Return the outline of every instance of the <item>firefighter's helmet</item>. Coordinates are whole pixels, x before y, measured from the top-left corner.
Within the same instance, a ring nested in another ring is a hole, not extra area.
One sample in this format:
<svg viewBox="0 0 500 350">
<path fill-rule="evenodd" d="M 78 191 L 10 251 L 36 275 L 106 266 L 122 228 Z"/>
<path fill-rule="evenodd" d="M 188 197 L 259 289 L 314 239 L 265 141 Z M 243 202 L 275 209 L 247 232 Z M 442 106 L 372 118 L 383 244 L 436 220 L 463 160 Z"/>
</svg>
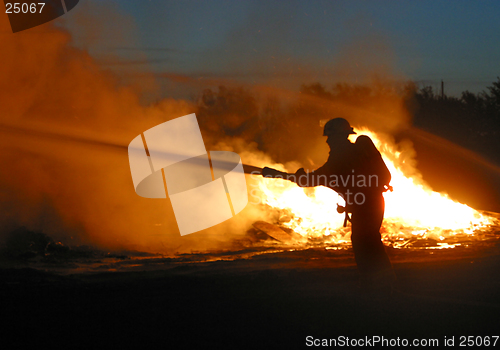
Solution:
<svg viewBox="0 0 500 350">
<path fill-rule="evenodd" d="M 324 127 L 324 131 L 323 135 L 326 136 L 330 136 L 335 134 L 342 135 L 356 134 L 351 126 L 347 120 L 343 118 L 335 118 L 330 120 L 326 123 Z"/>
</svg>

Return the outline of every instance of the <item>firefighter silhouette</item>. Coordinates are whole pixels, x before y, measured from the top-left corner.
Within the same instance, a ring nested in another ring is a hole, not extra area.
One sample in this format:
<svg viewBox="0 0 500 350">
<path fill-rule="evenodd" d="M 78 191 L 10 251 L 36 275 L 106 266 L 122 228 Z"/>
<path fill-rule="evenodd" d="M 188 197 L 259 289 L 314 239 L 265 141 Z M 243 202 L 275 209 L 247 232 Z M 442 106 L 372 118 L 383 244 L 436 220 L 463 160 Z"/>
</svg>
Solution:
<svg viewBox="0 0 500 350">
<path fill-rule="evenodd" d="M 350 134 L 356 134 L 348 121 L 342 118 L 330 119 L 325 125 L 323 135 L 327 137 L 326 141 L 330 148 L 329 157 L 325 164 L 316 170 L 307 173 L 302 167 L 295 174 L 287 177 L 302 187 L 326 186 L 337 192 L 346 201 L 346 206 L 337 208 L 340 213 L 345 212 L 346 217 L 344 225 L 348 219 L 351 223 L 351 240 L 356 262 L 363 281 L 375 282 L 392 284 L 394 277 L 391 264 L 381 240 L 380 228 L 384 217 L 385 205 L 382 193 L 390 188 L 391 175 L 380 154 L 370 138 L 364 135 L 358 136 L 354 144 L 348 138 Z M 264 168 L 262 176 L 273 176 L 273 169 Z"/>
</svg>

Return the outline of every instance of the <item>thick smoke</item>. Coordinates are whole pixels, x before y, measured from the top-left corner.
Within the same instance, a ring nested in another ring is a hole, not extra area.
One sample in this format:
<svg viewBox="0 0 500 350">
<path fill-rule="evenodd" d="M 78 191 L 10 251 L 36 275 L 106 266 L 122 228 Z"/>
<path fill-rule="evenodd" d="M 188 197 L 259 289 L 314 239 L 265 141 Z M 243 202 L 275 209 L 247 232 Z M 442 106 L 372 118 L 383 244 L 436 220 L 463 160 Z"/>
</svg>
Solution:
<svg viewBox="0 0 500 350">
<path fill-rule="evenodd" d="M 203 129 L 206 133 L 205 139 L 214 144 L 223 140 L 228 144 L 235 144 L 236 150 L 243 151 L 242 145 L 248 145 L 265 153 L 276 162 L 287 164 L 288 171 L 295 171 L 298 165 L 313 169 L 323 164 L 327 157 L 329 150 L 322 135 L 324 123 L 331 118 L 344 117 L 356 128 L 367 128 L 375 132 L 387 142 L 394 146 L 393 136 L 410 126 L 411 117 L 407 109 L 411 103 L 412 89 L 411 85 L 377 80 L 368 85 L 359 85 L 339 84 L 329 89 L 319 84 L 304 85 L 299 93 L 270 87 L 236 88 L 227 88 L 223 86 L 216 89 L 206 89 L 199 100 L 199 119 Z"/>
<path fill-rule="evenodd" d="M 135 89 L 121 86 L 113 75 L 101 69 L 86 52 L 72 47 L 70 35 L 52 24 L 43 25 L 15 35 L 11 33 L 6 15 L 1 17 L 0 25 L 3 60 L 0 69 L 0 127 L 2 152 L 0 156 L 2 167 L 1 177 L 2 209 L 1 229 L 3 238 L 17 227 L 23 226 L 30 230 L 44 233 L 67 244 L 95 244 L 116 248 L 129 248 L 171 251 L 181 243 L 168 201 L 142 199 L 135 194 L 130 176 L 127 151 L 127 145 L 137 134 L 168 119 L 194 112 L 194 106 L 187 102 L 166 99 L 151 107 L 141 107 Z"/>
<path fill-rule="evenodd" d="M 197 84 L 201 96 L 197 102 L 168 99 L 146 106 L 140 104 L 145 88 L 150 94 L 155 84 L 125 86 L 116 73 L 112 73 L 94 60 L 87 51 L 73 47 L 69 33 L 49 23 L 19 34 L 12 35 L 5 15 L 0 21 L 3 58 L 0 68 L 0 102 L 1 162 L 0 186 L 3 215 L 0 223 L 3 238 L 18 227 L 44 233 L 66 244 L 90 244 L 116 249 L 137 249 L 170 254 L 228 247 L 233 239 L 243 235 L 255 220 L 268 218 L 270 214 L 257 205 L 250 204 L 238 217 L 199 233 L 180 238 L 169 200 L 141 198 L 135 194 L 130 174 L 127 151 L 127 144 L 141 132 L 170 119 L 196 112 L 208 150 L 232 150 L 239 153 L 245 163 L 261 166 L 267 165 L 294 171 L 299 167 L 314 169 L 326 160 L 328 149 L 322 136 L 321 122 L 334 117 L 345 117 L 356 127 L 367 127 L 388 136 L 407 126 L 409 121 L 404 88 L 396 89 L 392 83 L 377 79 L 367 86 L 341 85 L 326 89 L 319 85 L 305 85 L 300 93 L 261 85 L 248 88 L 223 87 L 213 88 L 217 80 L 210 81 L 212 88 Z M 249 190 L 255 187 L 257 178 L 247 177 Z M 190 85 L 194 79 L 179 77 Z"/>
</svg>

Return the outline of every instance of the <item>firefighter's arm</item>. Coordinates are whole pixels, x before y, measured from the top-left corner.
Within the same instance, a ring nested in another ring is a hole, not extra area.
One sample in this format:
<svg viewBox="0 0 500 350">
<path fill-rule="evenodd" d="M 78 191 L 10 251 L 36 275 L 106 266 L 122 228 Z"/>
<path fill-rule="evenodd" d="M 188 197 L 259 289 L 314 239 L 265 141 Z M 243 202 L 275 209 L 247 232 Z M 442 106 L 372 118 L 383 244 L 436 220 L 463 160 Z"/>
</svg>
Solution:
<svg viewBox="0 0 500 350">
<path fill-rule="evenodd" d="M 312 187 L 316 186 L 323 185 L 323 183 L 317 179 L 318 175 L 322 174 L 321 168 L 313 172 L 308 173 L 302 168 L 298 169 L 295 173 L 288 173 L 267 167 L 262 168 L 262 176 L 269 178 L 279 178 L 288 180 L 296 183 L 300 187 Z M 324 184 L 326 184 L 326 176 L 324 176 Z"/>
<path fill-rule="evenodd" d="M 323 185 L 324 186 L 328 186 L 327 167 L 327 163 L 321 167 L 311 172 L 307 172 L 302 168 L 298 169 L 291 180 L 296 183 L 300 187 L 314 187 Z"/>
<path fill-rule="evenodd" d="M 294 174 L 291 174 L 284 172 L 271 168 L 268 167 L 264 167 L 262 170 L 262 176 L 264 177 L 271 178 L 275 178 L 288 179 L 289 177 L 293 175 Z"/>
</svg>

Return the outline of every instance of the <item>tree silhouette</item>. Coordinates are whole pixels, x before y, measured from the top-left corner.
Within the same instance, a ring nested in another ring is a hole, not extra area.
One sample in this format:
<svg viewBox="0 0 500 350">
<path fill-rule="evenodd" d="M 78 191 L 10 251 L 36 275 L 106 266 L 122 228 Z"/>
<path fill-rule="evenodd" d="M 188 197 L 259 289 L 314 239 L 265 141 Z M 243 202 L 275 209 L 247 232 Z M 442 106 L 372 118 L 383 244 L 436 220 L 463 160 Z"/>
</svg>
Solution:
<svg viewBox="0 0 500 350">
<path fill-rule="evenodd" d="M 500 159 L 500 78 L 484 91 L 476 94 L 464 90 L 459 98 L 447 96 L 442 97 L 429 86 L 418 89 L 413 82 L 397 86 L 389 84 L 373 84 L 369 86 L 356 84 L 336 83 L 330 90 L 320 83 L 302 84 L 298 98 L 287 99 L 270 94 L 264 94 L 238 87 L 219 86 L 217 90 L 207 89 L 199 96 L 197 114 L 205 141 L 213 144 L 226 139 L 240 138 L 246 144 L 255 143 L 256 147 L 272 156 L 277 162 L 299 161 L 305 164 L 318 163 L 323 155 L 312 152 L 308 145 L 317 144 L 320 131 L 320 121 L 336 117 L 343 117 L 356 124 L 356 113 L 374 132 L 379 127 L 398 119 L 397 114 L 401 111 L 394 111 L 394 106 L 400 105 L 412 114 L 414 125 L 481 154 L 500 165 Z"/>
<path fill-rule="evenodd" d="M 500 78 L 486 89 L 488 90 L 477 94 L 467 91 L 463 91 L 460 98 L 445 96 L 443 99 L 436 95 L 430 86 L 424 87 L 414 94 L 417 104 L 414 120 L 415 125 L 433 133 L 444 137 L 460 145 L 477 152 L 500 165 L 500 145 L 498 141 L 500 134 Z"/>
</svg>

